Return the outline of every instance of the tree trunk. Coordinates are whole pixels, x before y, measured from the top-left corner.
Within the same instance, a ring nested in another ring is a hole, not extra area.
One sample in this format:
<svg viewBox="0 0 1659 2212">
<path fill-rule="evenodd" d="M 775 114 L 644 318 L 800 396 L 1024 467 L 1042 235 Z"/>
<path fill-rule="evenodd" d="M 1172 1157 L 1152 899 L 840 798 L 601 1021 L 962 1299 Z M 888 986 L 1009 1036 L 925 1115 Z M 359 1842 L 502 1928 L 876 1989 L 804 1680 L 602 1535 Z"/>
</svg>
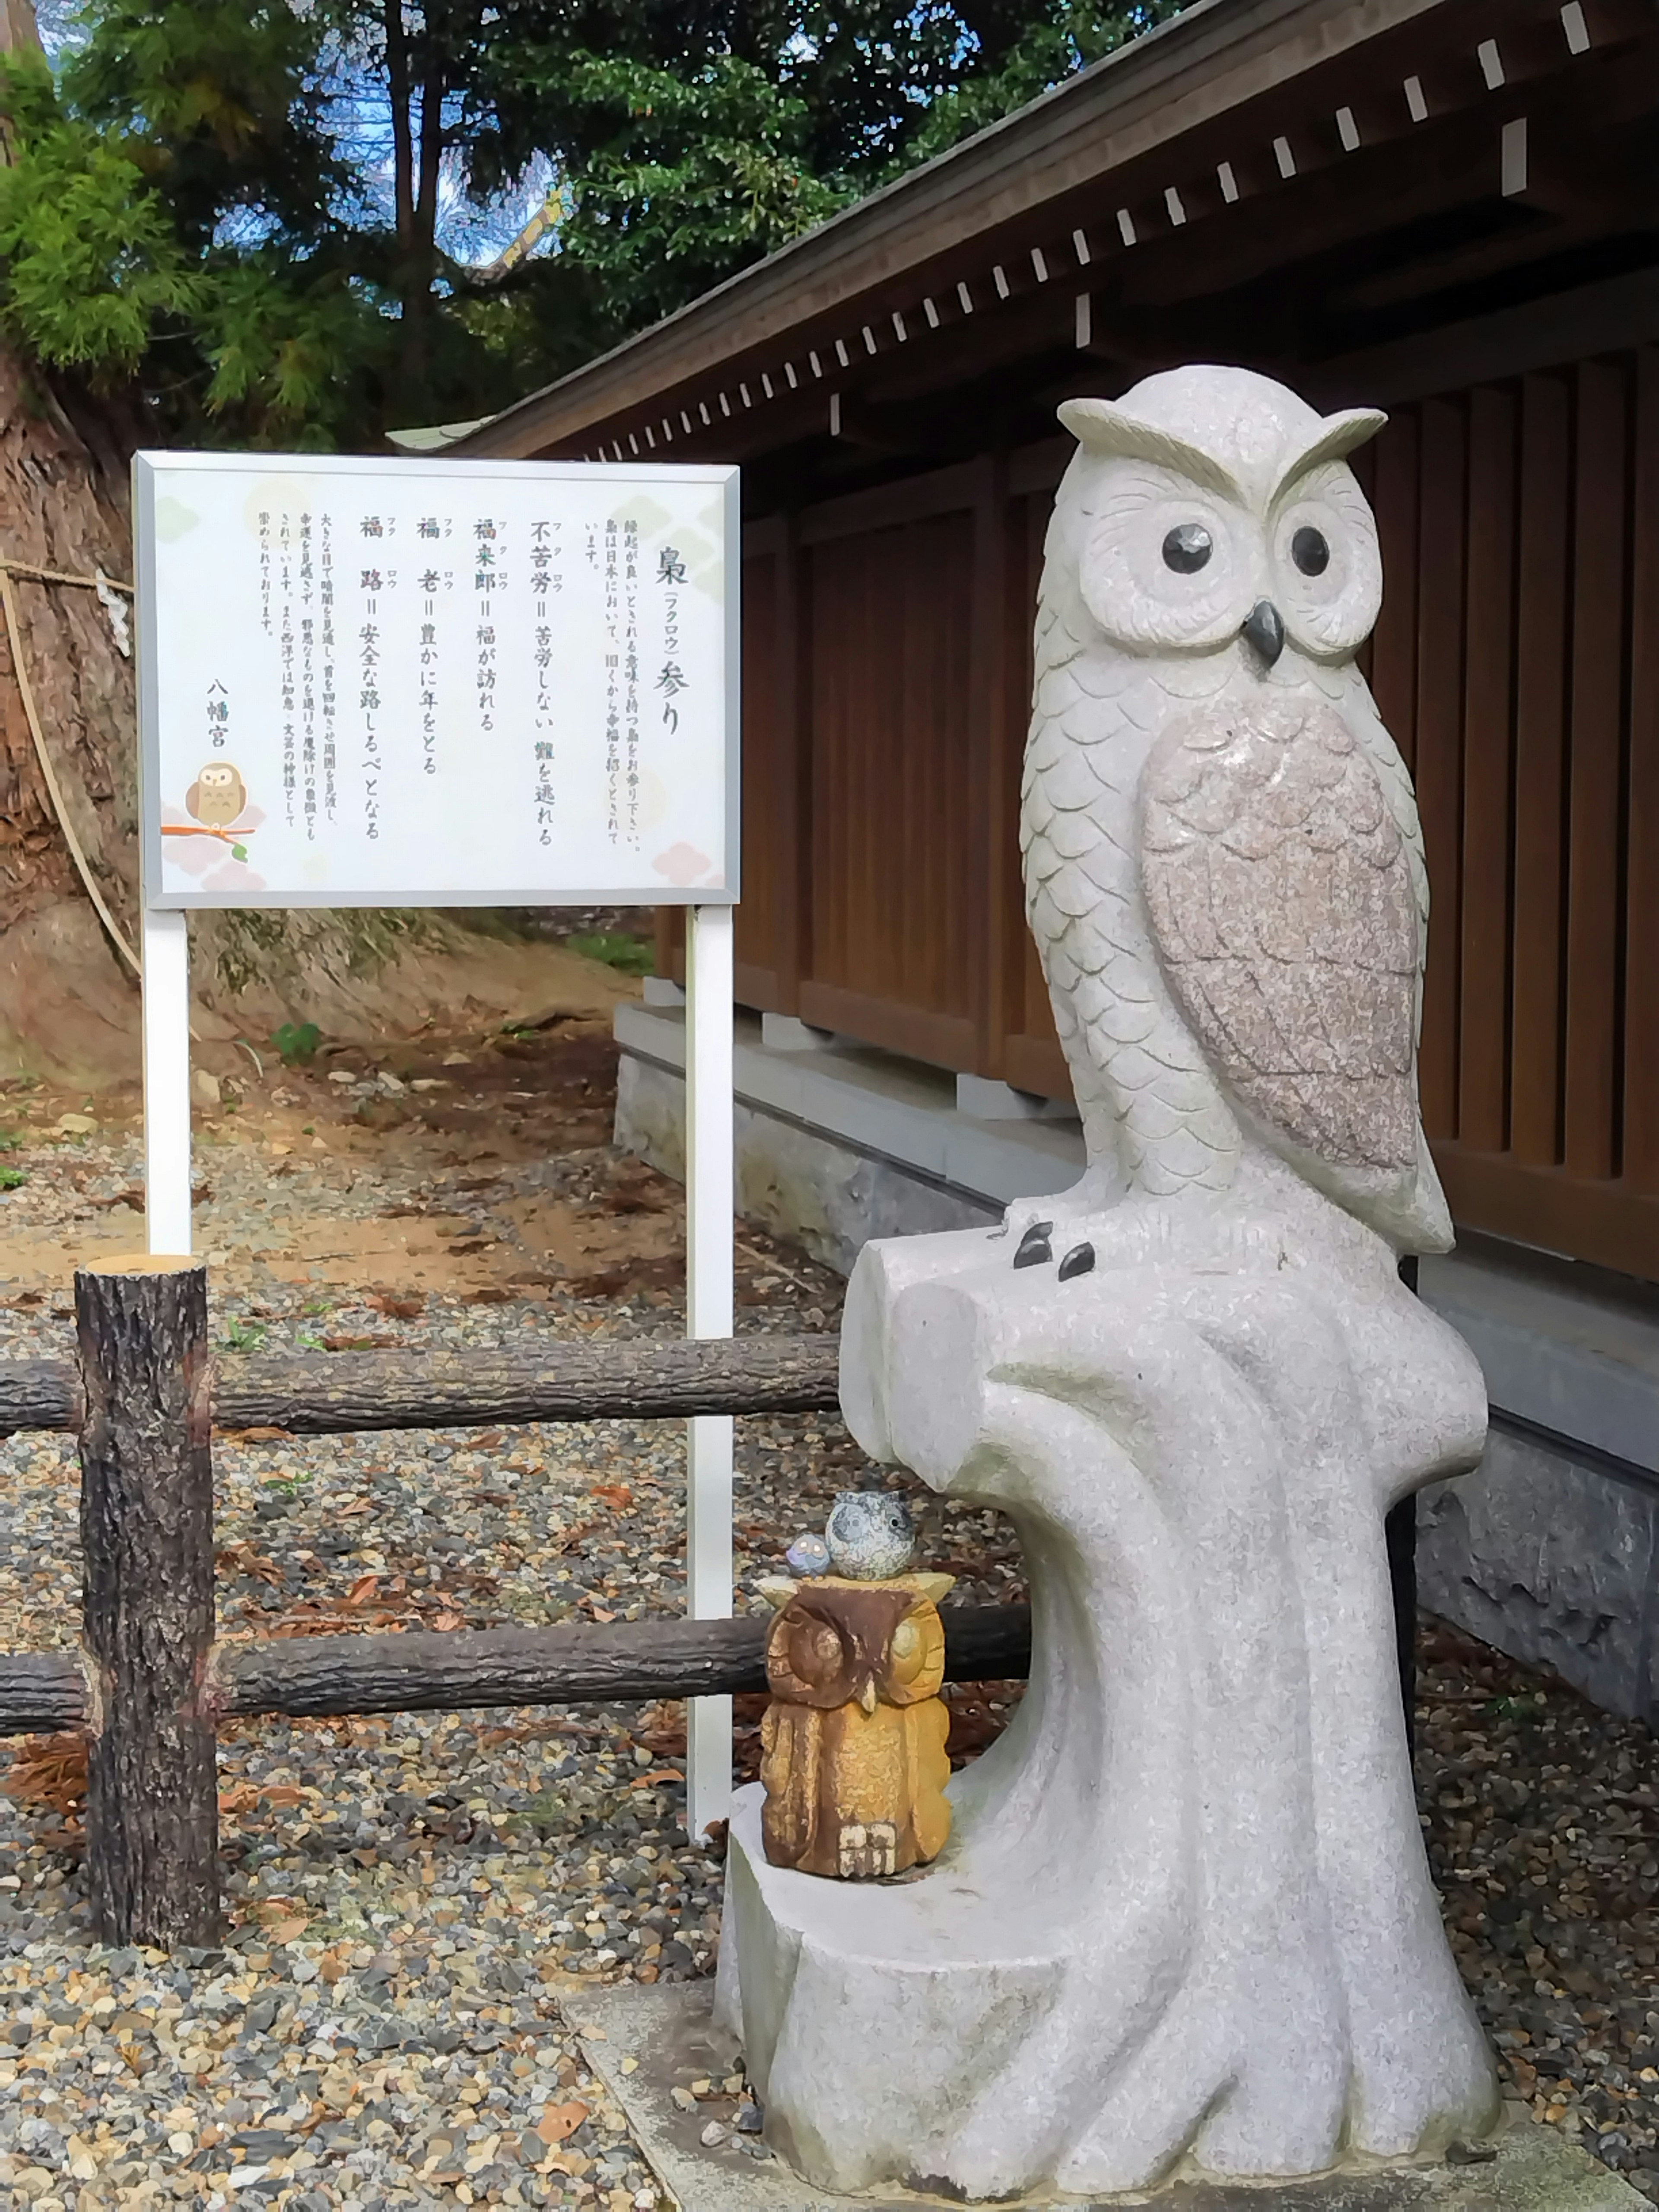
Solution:
<svg viewBox="0 0 1659 2212">
<path fill-rule="evenodd" d="M 10 636 L 0 627 L 0 1045 L 21 1049 L 56 1031 L 64 1060 L 107 1055 L 133 1013 L 135 985 L 103 930 L 74 866 L 23 708 Z M 21 650 L 69 823 L 106 902 L 131 943 L 137 927 L 136 784 L 131 661 L 122 654 L 108 613 L 93 589 L 16 574 L 12 583 Z M 128 437 L 113 415 L 72 416 L 47 384 L 9 352 L 0 349 L 0 559 L 65 574 L 131 579 L 125 472 Z"/>
</svg>

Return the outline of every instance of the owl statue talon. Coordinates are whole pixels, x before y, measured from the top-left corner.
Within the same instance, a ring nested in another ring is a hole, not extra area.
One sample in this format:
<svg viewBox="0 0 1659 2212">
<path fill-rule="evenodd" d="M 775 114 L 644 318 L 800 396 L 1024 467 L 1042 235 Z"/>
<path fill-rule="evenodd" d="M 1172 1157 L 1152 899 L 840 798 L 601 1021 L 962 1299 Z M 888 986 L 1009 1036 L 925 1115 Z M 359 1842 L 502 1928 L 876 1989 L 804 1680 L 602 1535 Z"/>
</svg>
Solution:
<svg viewBox="0 0 1659 2212">
<path fill-rule="evenodd" d="M 1054 1225 L 1053 1221 L 1046 1220 L 1033 1224 L 1026 1229 L 1020 1239 L 1012 1263 L 1016 1269 L 1050 1263 L 1054 1255 L 1050 1238 Z"/>
</svg>

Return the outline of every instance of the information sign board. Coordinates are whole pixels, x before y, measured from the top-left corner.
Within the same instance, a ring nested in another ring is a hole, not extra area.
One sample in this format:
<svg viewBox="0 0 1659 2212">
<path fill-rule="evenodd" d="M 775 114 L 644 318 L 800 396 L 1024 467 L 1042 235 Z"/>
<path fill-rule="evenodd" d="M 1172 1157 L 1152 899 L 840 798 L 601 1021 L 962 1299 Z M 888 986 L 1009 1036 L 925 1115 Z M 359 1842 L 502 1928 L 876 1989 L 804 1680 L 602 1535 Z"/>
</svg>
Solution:
<svg viewBox="0 0 1659 2212">
<path fill-rule="evenodd" d="M 146 1213 L 151 1253 L 191 1250 L 191 1080 L 186 912 L 193 907 L 687 904 L 687 1325 L 694 1336 L 728 1336 L 732 1326 L 732 926 L 738 859 L 738 511 L 736 468 L 149 453 L 134 460 L 139 703 Z M 690 1423 L 687 1598 L 694 1617 L 731 1613 L 732 1420 L 708 1414 Z M 731 1699 L 691 1701 L 687 1820 L 694 1837 L 726 1814 L 731 1781 Z"/>
<path fill-rule="evenodd" d="M 134 465 L 141 633 L 141 782 L 146 903 L 163 908 L 732 902 L 737 896 L 737 743 L 727 675 L 738 635 L 736 469 L 145 453 Z"/>
</svg>

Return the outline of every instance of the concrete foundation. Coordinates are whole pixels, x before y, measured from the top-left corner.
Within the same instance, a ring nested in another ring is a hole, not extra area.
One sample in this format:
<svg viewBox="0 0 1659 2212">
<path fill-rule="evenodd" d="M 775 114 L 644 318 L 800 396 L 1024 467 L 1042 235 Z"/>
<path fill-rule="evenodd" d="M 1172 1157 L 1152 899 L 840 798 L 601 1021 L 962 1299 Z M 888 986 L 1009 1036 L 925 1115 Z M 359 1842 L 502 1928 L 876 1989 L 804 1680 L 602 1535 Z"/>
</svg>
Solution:
<svg viewBox="0 0 1659 2212">
<path fill-rule="evenodd" d="M 619 2103 L 654 2175 L 684 2212 L 918 2212 L 963 2202 L 890 2188 L 849 2198 L 809 2187 L 760 2141 L 738 2134 L 730 2124 L 738 2105 L 735 2097 L 690 2098 L 694 2081 L 716 2086 L 737 2061 L 734 2045 L 711 2025 L 712 1983 L 658 1988 L 624 1984 L 572 1996 L 565 2006 L 591 2066 Z M 1565 2137 L 1518 2117 L 1487 2146 L 1455 2148 L 1446 2163 L 1333 2174 L 1308 2181 L 1250 2186 L 1182 2179 L 1139 2197 L 1021 2199 L 1010 2212 L 1102 2212 L 1129 2203 L 1152 2204 L 1175 2212 L 1640 2212 L 1647 2200 Z M 691 2108 L 675 2103 L 677 2087 Z"/>
</svg>

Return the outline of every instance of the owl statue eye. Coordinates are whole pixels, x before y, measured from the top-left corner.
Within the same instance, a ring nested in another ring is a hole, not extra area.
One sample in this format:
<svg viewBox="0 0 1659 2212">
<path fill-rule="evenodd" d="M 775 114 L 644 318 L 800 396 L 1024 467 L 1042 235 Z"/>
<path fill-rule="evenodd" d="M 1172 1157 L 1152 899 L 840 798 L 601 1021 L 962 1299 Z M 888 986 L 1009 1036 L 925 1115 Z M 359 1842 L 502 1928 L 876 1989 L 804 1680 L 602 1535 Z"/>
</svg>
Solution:
<svg viewBox="0 0 1659 2212">
<path fill-rule="evenodd" d="M 1329 546 L 1323 534 L 1314 526 L 1304 525 L 1296 530 L 1291 540 L 1291 556 L 1296 566 L 1304 574 L 1311 577 L 1322 574 L 1328 566 L 1330 556 Z"/>
<path fill-rule="evenodd" d="M 1290 637 L 1302 653 L 1313 659 L 1336 662 L 1349 659 L 1370 633 L 1381 601 L 1381 568 L 1375 523 L 1358 482 L 1346 464 L 1333 461 L 1316 467 L 1294 483 L 1271 518 L 1270 532 L 1274 574 L 1273 596 Z"/>
<path fill-rule="evenodd" d="M 1162 556 L 1166 567 L 1179 574 L 1192 574 L 1203 568 L 1211 559 L 1214 544 L 1210 532 L 1200 524 L 1190 521 L 1178 525 L 1168 532 L 1163 541 Z"/>
<path fill-rule="evenodd" d="M 794 1670 L 803 1681 L 811 1682 L 826 1680 L 838 1671 L 843 1662 L 842 1641 L 835 1626 L 825 1620 L 805 1621 L 797 1628 L 792 1642 L 791 1657 Z"/>
<path fill-rule="evenodd" d="M 1132 650 L 1206 650 L 1231 644 L 1255 600 L 1261 596 L 1259 526 L 1237 505 L 1171 467 L 1133 459 L 1115 459 L 1096 468 L 1091 481 L 1091 506 L 1079 550 L 1081 593 L 1085 607 L 1107 635 Z"/>
</svg>

